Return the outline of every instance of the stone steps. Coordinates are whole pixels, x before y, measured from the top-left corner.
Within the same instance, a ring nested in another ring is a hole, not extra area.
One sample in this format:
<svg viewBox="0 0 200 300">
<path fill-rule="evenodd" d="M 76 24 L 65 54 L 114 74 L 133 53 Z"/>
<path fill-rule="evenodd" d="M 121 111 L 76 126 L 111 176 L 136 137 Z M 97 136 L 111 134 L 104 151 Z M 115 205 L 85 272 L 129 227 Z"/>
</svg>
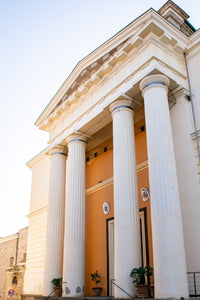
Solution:
<svg viewBox="0 0 200 300">
<path fill-rule="evenodd" d="M 94 296 L 88 297 L 60 297 L 48 296 L 50 297 L 39 295 L 27 295 L 23 294 L 21 298 L 23 300 L 60 300 L 110 300 L 111 298 L 112 297 L 92 297 Z M 200 300 L 200 297 L 190 297 L 188 298 L 183 298 L 183 300 Z M 115 300 L 130 300 L 130 298 L 126 297 L 128 298 L 113 298 Z M 166 300 L 174 300 L 176 299 L 181 300 L 178 298 L 167 298 Z M 143 298 L 146 300 L 151 300 L 154 298 Z M 136 299 L 142 300 L 142 298 L 133 298 Z M 164 300 L 166 299 L 158 299 L 158 298 L 155 300 Z"/>
</svg>

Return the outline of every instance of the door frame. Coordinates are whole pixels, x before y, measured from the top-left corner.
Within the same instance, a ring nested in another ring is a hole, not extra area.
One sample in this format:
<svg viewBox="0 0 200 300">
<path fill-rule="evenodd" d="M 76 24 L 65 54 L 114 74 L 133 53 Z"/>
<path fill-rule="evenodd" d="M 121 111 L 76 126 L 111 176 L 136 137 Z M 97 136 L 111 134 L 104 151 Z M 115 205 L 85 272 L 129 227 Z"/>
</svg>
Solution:
<svg viewBox="0 0 200 300">
<path fill-rule="evenodd" d="M 114 221 L 114 217 L 106 219 L 106 234 L 107 250 L 107 296 L 109 296 L 110 283 L 109 276 L 110 278 L 109 258 L 109 223 L 110 221 Z"/>
<path fill-rule="evenodd" d="M 144 264 L 143 257 L 144 254 L 146 257 L 146 265 L 149 265 L 149 250 L 148 237 L 147 218 L 147 207 L 144 207 L 139 209 L 139 213 L 143 213 L 144 219 L 144 224 L 145 242 L 145 254 L 143 251 L 143 238 L 141 228 L 141 217 L 140 220 L 140 233 L 141 249 L 142 265 Z M 107 296 L 109 296 L 110 283 L 109 276 L 110 278 L 109 261 L 109 222 L 115 219 L 113 217 L 111 218 L 106 219 L 106 233 L 107 259 Z M 149 282 L 149 277 L 148 280 Z"/>
</svg>

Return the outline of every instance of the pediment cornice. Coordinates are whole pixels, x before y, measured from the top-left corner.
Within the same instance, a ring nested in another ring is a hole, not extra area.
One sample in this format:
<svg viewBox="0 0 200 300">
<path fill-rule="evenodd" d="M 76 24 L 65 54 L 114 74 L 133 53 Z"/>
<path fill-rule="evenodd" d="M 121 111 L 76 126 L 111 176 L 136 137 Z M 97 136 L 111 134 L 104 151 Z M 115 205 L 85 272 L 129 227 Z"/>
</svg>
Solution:
<svg viewBox="0 0 200 300">
<path fill-rule="evenodd" d="M 79 97 L 88 92 L 90 88 L 99 85 L 103 76 L 110 73 L 118 62 L 123 62 L 123 60 L 146 41 L 146 37 L 151 33 L 155 34 L 160 40 L 162 42 L 169 45 L 175 51 L 180 54 L 188 50 L 189 46 L 188 42 L 190 38 L 187 36 L 153 9 L 150 9 L 124 28 L 114 36 L 99 47 L 78 63 L 74 69 L 42 113 L 36 122 L 35 125 L 44 130 L 49 131 L 53 121 L 59 118 L 61 113 L 66 110 L 73 103 L 78 102 Z"/>
<path fill-rule="evenodd" d="M 148 17 L 153 9 L 149 9 L 148 11 L 128 25 L 96 49 L 80 61 L 79 61 L 65 81 L 39 117 L 36 122 L 35 125 L 39 127 L 46 117 L 50 114 L 53 109 L 70 88 L 75 84 L 77 77 L 80 76 L 86 68 L 91 66 L 94 72 L 98 65 L 98 59 L 102 59 L 104 63 L 107 59 L 106 56 L 110 57 L 109 56 L 116 52 L 117 48 L 135 33 L 136 29 L 140 26 L 144 19 L 148 18 Z M 135 23 L 137 20 L 137 24 Z M 91 72 L 92 74 L 92 69 Z"/>
</svg>

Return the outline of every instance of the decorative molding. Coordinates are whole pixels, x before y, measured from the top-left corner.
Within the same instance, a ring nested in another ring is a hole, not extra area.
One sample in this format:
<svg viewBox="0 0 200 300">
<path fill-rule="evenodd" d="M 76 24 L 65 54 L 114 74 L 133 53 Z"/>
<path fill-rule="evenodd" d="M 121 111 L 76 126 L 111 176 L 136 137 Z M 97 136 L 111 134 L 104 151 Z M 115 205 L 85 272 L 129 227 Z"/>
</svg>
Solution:
<svg viewBox="0 0 200 300">
<path fill-rule="evenodd" d="M 48 208 L 47 204 L 46 206 L 43 207 L 34 211 L 27 215 L 28 218 L 30 219 L 30 218 L 40 214 L 40 213 L 47 212 Z"/>
<path fill-rule="evenodd" d="M 49 155 L 52 157 L 54 155 L 62 155 L 67 156 L 67 149 L 64 147 L 59 145 L 55 145 L 47 152 L 45 153 Z"/>
<path fill-rule="evenodd" d="M 106 187 L 113 184 L 114 178 L 112 177 L 102 182 L 97 184 L 97 185 L 92 186 L 92 187 L 87 189 L 86 192 L 86 196 L 93 193 Z M 147 160 L 137 165 L 137 172 L 139 172 L 147 168 L 148 168 L 148 162 Z"/>
<path fill-rule="evenodd" d="M 5 242 L 13 240 L 18 238 L 18 233 L 15 233 L 17 234 L 13 234 L 5 237 L 0 238 L 0 244 Z"/>
<path fill-rule="evenodd" d="M 26 163 L 27 166 L 31 169 L 37 164 L 44 159 L 48 158 L 46 154 L 51 150 L 51 147 L 48 147 L 46 148 L 37 155 L 31 159 L 31 160 Z"/>
<path fill-rule="evenodd" d="M 98 184 L 93 186 L 93 187 L 87 189 L 86 192 L 86 196 L 97 191 L 102 189 L 112 184 L 113 184 L 113 177 L 110 178 Z"/>
<path fill-rule="evenodd" d="M 137 165 L 137 172 L 139 172 L 147 168 L 148 168 L 148 160 L 145 161 Z"/>
<path fill-rule="evenodd" d="M 192 134 L 191 132 L 191 136 L 193 140 L 196 140 L 196 136 L 194 131 Z M 197 131 L 198 138 L 200 138 L 200 129 L 198 130 Z"/>
</svg>

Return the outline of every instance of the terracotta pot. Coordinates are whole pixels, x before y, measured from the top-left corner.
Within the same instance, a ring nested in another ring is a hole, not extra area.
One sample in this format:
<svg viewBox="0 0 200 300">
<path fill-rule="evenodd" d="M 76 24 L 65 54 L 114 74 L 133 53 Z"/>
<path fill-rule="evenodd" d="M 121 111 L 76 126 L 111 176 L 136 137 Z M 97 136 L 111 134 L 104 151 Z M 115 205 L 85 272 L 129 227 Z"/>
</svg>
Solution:
<svg viewBox="0 0 200 300">
<path fill-rule="evenodd" d="M 95 297 L 99 297 L 101 293 L 102 288 L 100 287 L 94 287 L 92 288 L 93 292 L 93 296 Z"/>
<path fill-rule="evenodd" d="M 148 298 L 148 285 L 135 285 L 135 287 L 138 299 L 139 298 Z"/>
<path fill-rule="evenodd" d="M 60 287 L 53 287 L 54 291 L 54 295 L 55 297 L 59 297 L 62 296 L 62 288 Z"/>
<path fill-rule="evenodd" d="M 154 285 L 152 285 L 149 287 L 150 295 L 153 299 L 154 297 Z"/>
</svg>

